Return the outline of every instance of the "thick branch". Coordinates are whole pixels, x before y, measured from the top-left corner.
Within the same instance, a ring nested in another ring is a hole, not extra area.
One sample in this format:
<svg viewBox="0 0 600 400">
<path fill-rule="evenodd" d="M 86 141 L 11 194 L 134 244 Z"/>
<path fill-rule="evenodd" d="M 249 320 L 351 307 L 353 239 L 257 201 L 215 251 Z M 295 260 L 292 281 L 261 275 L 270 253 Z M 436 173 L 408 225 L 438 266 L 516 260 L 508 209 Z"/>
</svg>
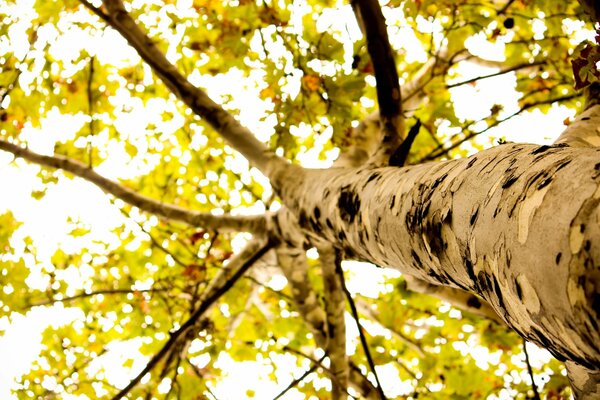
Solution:
<svg viewBox="0 0 600 400">
<path fill-rule="evenodd" d="M 345 299 L 340 279 L 337 273 L 336 267 L 338 263 L 338 256 L 334 248 L 322 246 L 318 248 L 324 287 L 324 291 L 325 309 L 327 318 L 329 338 L 326 351 L 330 359 L 331 363 L 330 367 L 336 379 L 332 381 L 332 400 L 343 399 L 347 390 L 349 370 L 349 366 L 346 351 Z"/>
<path fill-rule="evenodd" d="M 189 107 L 192 111 L 206 120 L 231 146 L 242 154 L 268 177 L 280 167 L 284 166 L 288 163 L 282 158 L 278 157 L 266 147 L 264 143 L 258 141 L 248 129 L 243 126 L 229 113 L 207 96 L 205 92 L 191 84 L 165 56 L 158 48 L 152 39 L 148 37 L 131 17 L 120 0 L 103 0 L 103 9 L 98 9 L 85 0 L 79 0 L 82 4 L 91 10 L 122 35 L 174 94 Z"/>
<path fill-rule="evenodd" d="M 60 169 L 69 172 L 94 184 L 104 191 L 142 210 L 167 219 L 179 221 L 195 226 L 222 231 L 245 231 L 260 234 L 264 233 L 266 228 L 266 219 L 264 215 L 247 216 L 215 215 L 188 210 L 174 205 L 166 204 L 140 194 L 99 174 L 87 165 L 80 162 L 60 155 L 48 156 L 39 154 L 15 144 L 0 139 L 0 149 L 11 153 L 15 156 L 45 167 Z"/>
<path fill-rule="evenodd" d="M 318 301 L 316 293 L 310 284 L 307 273 L 308 269 L 308 265 L 306 261 L 306 256 L 303 249 L 280 246 L 277 249 L 277 254 L 280 266 L 290 285 L 295 305 L 298 311 L 312 333 L 317 346 L 323 349 L 328 349 L 328 329 L 326 315 Z M 377 390 L 373 385 L 351 361 L 348 361 L 350 369 L 349 374 L 349 382 L 352 387 L 360 393 L 363 398 L 374 400 L 379 398 Z M 332 380 L 336 376 L 332 374 Z"/>
<path fill-rule="evenodd" d="M 374 68 L 377 89 L 377 93 L 383 137 L 381 147 L 373 159 L 375 164 L 384 164 L 400 142 L 402 133 L 402 122 L 401 93 L 394 55 L 389 41 L 385 19 L 378 1 L 374 0 L 352 0 L 352 5 L 358 20 L 364 31 L 366 38 L 368 51 Z"/>
</svg>

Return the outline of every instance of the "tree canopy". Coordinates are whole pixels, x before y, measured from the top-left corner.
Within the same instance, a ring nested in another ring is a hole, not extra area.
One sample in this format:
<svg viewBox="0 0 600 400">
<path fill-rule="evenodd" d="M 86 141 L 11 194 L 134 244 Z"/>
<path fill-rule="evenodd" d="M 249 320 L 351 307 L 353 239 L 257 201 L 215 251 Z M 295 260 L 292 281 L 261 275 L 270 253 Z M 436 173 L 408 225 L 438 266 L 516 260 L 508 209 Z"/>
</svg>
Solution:
<svg viewBox="0 0 600 400">
<path fill-rule="evenodd" d="M 0 344 L 27 318 L 42 321 L 41 349 L 10 385 L 16 398 L 80 398 L 212 399 L 235 398 L 424 398 L 428 399 L 567 398 L 572 393 L 562 363 L 520 337 L 483 299 L 468 293 L 413 281 L 397 271 L 355 261 L 365 258 L 318 236 L 321 222 L 293 209 L 293 201 L 282 199 L 287 162 L 304 167 L 333 168 L 385 165 L 391 156 L 399 166 L 460 158 L 508 141 L 553 141 L 585 106 L 581 88 L 596 88 L 600 42 L 585 2 L 534 0 L 419 0 L 378 2 L 203 0 L 1 1 L 0 6 L 0 150 L 0 248 Z M 561 115 L 554 132 L 515 132 L 510 123 L 521 116 L 539 113 L 549 122 Z M 348 213 L 340 217 L 352 223 L 358 200 L 342 188 L 337 204 Z M 416 126 L 413 146 L 400 145 L 409 128 Z M 508 86 L 508 98 L 498 85 Z"/>
</svg>

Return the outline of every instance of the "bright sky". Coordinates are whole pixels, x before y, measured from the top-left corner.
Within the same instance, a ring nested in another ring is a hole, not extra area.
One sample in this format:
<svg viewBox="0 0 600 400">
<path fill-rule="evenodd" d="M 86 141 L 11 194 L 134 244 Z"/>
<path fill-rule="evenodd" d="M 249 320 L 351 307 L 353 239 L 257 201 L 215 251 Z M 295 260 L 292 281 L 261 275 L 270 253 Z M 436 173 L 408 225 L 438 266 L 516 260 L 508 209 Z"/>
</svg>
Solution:
<svg viewBox="0 0 600 400">
<path fill-rule="evenodd" d="M 117 247 L 120 241 L 110 230 L 125 223 L 132 230 L 139 233 L 139 227 L 131 221 L 127 221 L 100 190 L 81 180 L 60 179 L 56 185 L 49 187 L 41 201 L 31 198 L 31 188 L 42 189 L 42 184 L 36 175 L 39 168 L 21 161 L 13 162 L 12 156 L 0 152 L 0 187 L 10 188 L 10 194 L 0 196 L 0 213 L 10 209 L 22 223 L 10 242 L 19 254 L 24 237 L 30 236 L 37 249 L 37 262 L 29 260 L 32 275 L 28 282 L 33 286 L 45 287 L 44 272 L 51 268 L 50 256 L 59 248 L 67 252 L 91 245 L 98 241 Z M 100 173 L 113 178 L 133 178 L 150 170 L 158 161 L 147 155 L 146 122 L 151 119 L 166 136 L 182 126 L 183 120 L 178 118 L 165 122 L 155 116 L 175 105 L 162 99 L 151 100 L 144 108 L 124 89 L 111 98 L 111 103 L 134 110 L 115 114 L 115 125 L 127 141 L 138 148 L 138 155 L 131 163 L 122 144 L 99 132 L 95 144 L 107 147 L 111 157 L 97 169 Z M 7 317 L 0 318 L 0 361 L 0 399 L 17 398 L 9 392 L 15 379 L 27 372 L 31 362 L 40 354 L 40 334 L 49 324 L 65 324 L 83 318 L 80 311 L 57 307 L 33 309 L 24 316 L 12 313 L 10 323 Z M 42 26 L 33 56 L 37 59 L 32 73 L 23 73 L 20 79 L 23 84 L 33 81 L 41 69 L 44 44 L 49 43 L 52 56 L 66 61 L 66 76 L 79 68 L 78 64 L 69 62 L 77 59 L 82 49 L 94 54 L 99 62 L 121 66 L 137 65 L 141 60 L 112 29 L 90 34 L 69 24 L 69 16 L 59 22 L 62 32 L 50 25 Z M 233 68 L 229 73 L 213 77 L 192 73 L 189 80 L 202 87 L 217 101 L 232 92 L 237 93 L 231 106 L 240 111 L 239 119 L 265 141 L 273 133 L 272 120 L 261 121 L 258 117 L 269 111 L 271 104 L 258 100 L 262 88 L 262 71 L 253 71 L 248 78 Z M 220 399 L 244 399 L 246 389 L 255 389 L 257 398 L 271 398 L 299 373 L 290 356 L 272 355 L 280 368 L 277 372 L 279 384 L 264 378 L 273 366 L 261 359 L 254 363 L 235 363 L 225 354 L 216 362 L 230 373 L 214 391 Z M 475 119 L 487 115 L 493 104 L 503 103 L 506 116 L 517 110 L 514 73 L 481 81 L 475 86 L 463 85 L 452 91 L 458 117 Z M 478 140 L 488 146 L 493 138 L 504 136 L 507 140 L 549 143 L 562 131 L 565 118 L 574 116 L 571 110 L 555 106 L 548 115 L 535 111 L 514 118 Z M 27 125 L 21 134 L 32 150 L 52 155 L 55 143 L 72 138 L 87 119 L 83 114 L 69 117 L 50 110 L 40 130 Z M 17 57 L 23 57 L 28 46 L 25 31 L 33 17 L 33 0 L 21 0 L 10 6 L 0 2 L 0 14 L 21 15 L 21 22 L 10 27 L 7 38 L 0 38 L 0 55 L 14 51 Z M 367 266 L 347 263 L 345 267 L 351 270 L 348 285 L 351 291 L 372 297 L 385 288 L 384 278 L 395 272 L 386 272 Z M 317 22 L 319 29 L 333 31 L 349 39 L 360 35 L 349 6 L 342 6 L 339 10 L 322 13 Z M 426 56 L 410 28 L 390 32 L 392 42 L 403 43 L 407 56 L 423 62 Z M 315 149 L 309 149 L 297 157 L 302 164 L 317 167 L 328 167 L 337 154 L 334 150 L 326 160 L 317 161 L 316 156 L 329 136 L 324 134 L 317 138 Z M 131 342 L 114 343 L 109 353 L 88 367 L 95 369 L 132 355 Z M 144 366 L 144 358 L 137 357 L 132 372 L 114 368 L 106 371 L 106 378 L 118 386 L 124 386 L 135 373 Z M 501 43 L 493 46 L 474 36 L 469 45 L 487 59 L 502 59 L 503 49 Z M 247 162 L 233 153 L 227 161 L 229 167 L 241 173 L 243 179 L 255 178 L 269 185 L 263 177 L 247 170 Z M 390 386 L 386 388 L 391 396 L 410 390 L 400 381 L 385 378 L 386 374 L 397 374 L 385 365 L 378 370 Z M 496 71 L 471 64 L 464 64 L 456 71 L 461 80 Z M 69 236 L 72 226 L 66 222 L 70 219 L 94 228 L 90 234 L 76 239 Z M 85 288 L 87 277 L 85 267 L 72 271 L 72 292 Z M 303 0 L 296 0 L 293 19 L 299 28 L 306 6 Z M 199 130 L 191 149 L 206 145 L 206 138 Z M 295 128 L 294 134 L 300 136 L 312 134 L 307 124 Z M 441 26 L 422 20 L 421 29 L 436 32 Z M 401 12 L 386 10 L 388 20 L 402 20 Z M 472 348 L 465 343 L 457 345 L 466 353 L 485 350 Z M 291 390 L 286 399 L 302 399 L 300 392 Z M 285 89 L 292 93 L 299 91 L 299 80 Z M 84 11 L 72 18 L 96 20 Z M 261 212 L 261 205 L 237 212 Z M 271 43 L 270 51 L 276 52 L 281 43 Z M 189 153 L 171 154 L 179 158 L 189 157 Z M 168 55 L 172 60 L 178 55 L 169 49 Z M 356 344 L 350 340 L 348 347 L 352 351 Z M 548 356 L 541 351 L 538 358 L 543 359 Z M 190 4 L 190 1 L 179 1 L 177 5 Z M 327 72 L 328 65 L 322 65 L 323 72 Z M 349 320 L 349 330 L 356 329 Z M 209 360 L 198 359 L 199 365 Z M 159 141 L 150 145 L 160 147 Z M 10 107 L 8 99 L 3 107 Z M 324 379 L 322 385 L 330 384 Z"/>
</svg>

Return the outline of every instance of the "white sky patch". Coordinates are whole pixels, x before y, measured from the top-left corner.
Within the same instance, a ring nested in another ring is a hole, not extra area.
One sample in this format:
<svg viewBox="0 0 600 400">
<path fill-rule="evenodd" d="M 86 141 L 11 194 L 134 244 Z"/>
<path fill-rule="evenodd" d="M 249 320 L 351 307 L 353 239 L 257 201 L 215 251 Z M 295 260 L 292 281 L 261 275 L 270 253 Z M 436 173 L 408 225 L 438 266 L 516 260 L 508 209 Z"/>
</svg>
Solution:
<svg viewBox="0 0 600 400">
<path fill-rule="evenodd" d="M 43 331 L 50 326 L 57 327 L 69 324 L 78 318 L 83 318 L 83 311 L 73 308 L 64 308 L 60 305 L 52 307 L 41 307 L 32 309 L 25 316 L 15 313 L 11 314 L 11 322 L 9 326 L 5 325 L 4 321 L 0 319 L 0 361 L 0 399 L 17 399 L 16 395 L 11 394 L 11 388 L 15 388 L 15 380 L 30 370 L 32 361 L 38 357 L 43 347 L 41 341 Z"/>
<path fill-rule="evenodd" d="M 125 387 L 145 366 L 148 360 L 139 353 L 139 349 L 144 342 L 149 339 L 141 337 L 137 337 L 126 341 L 115 341 L 108 344 L 107 347 L 108 351 L 99 357 L 95 358 L 86 368 L 86 372 L 93 376 L 96 375 L 103 377 L 114 386 L 121 388 Z M 98 396 L 102 396 L 102 393 L 97 393 Z M 131 365 L 125 366 L 127 363 L 131 363 Z"/>
<path fill-rule="evenodd" d="M 387 291 L 386 287 L 386 283 L 388 279 L 399 277 L 400 273 L 394 269 L 381 268 L 369 263 L 354 261 L 343 261 L 342 265 L 348 277 L 346 285 L 352 295 L 359 294 L 366 297 L 375 298 L 379 297 L 380 293 Z"/>
</svg>

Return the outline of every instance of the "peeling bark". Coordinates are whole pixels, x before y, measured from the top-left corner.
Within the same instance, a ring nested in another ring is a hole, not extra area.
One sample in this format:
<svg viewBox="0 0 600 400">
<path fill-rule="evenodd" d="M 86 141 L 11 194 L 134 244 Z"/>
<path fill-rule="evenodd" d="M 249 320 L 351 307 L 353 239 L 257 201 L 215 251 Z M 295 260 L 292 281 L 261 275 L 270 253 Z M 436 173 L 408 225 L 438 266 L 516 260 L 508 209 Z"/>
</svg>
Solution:
<svg viewBox="0 0 600 400">
<path fill-rule="evenodd" d="M 285 204 L 298 215 L 301 227 L 311 234 L 335 244 L 356 258 L 396 269 L 431 283 L 462 289 L 477 294 L 487 301 L 505 322 L 524 337 L 546 348 L 560 360 L 570 360 L 592 369 L 600 365 L 600 333 L 598 327 L 600 312 L 600 246 L 596 240 L 600 234 L 600 150 L 570 147 L 565 145 L 543 146 L 524 144 L 507 144 L 484 151 L 470 158 L 403 168 L 380 168 L 313 170 L 288 169 L 288 181 L 281 191 Z"/>
</svg>

